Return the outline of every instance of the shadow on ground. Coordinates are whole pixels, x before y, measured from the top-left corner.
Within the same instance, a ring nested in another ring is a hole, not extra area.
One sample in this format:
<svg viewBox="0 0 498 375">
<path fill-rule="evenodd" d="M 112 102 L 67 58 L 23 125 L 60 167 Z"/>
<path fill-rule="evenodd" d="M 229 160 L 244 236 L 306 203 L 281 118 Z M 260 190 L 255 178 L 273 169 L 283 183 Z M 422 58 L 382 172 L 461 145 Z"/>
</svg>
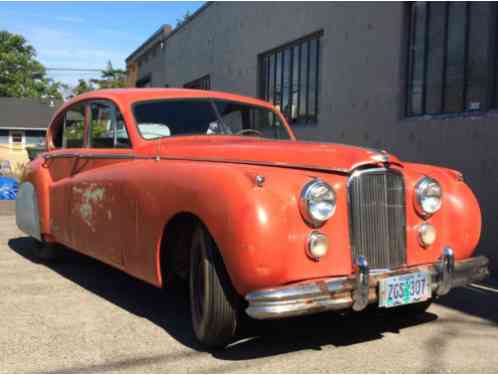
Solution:
<svg viewBox="0 0 498 375">
<path fill-rule="evenodd" d="M 398 333 L 404 328 L 428 323 L 437 319 L 436 314 L 426 313 L 415 320 L 399 317 L 386 319 L 382 314 L 353 314 L 345 316 L 332 313 L 326 313 L 321 315 L 276 321 L 256 321 L 247 319 L 240 333 L 240 340 L 223 350 L 215 351 L 211 353 L 216 358 L 235 361 L 274 356 L 281 354 L 305 349 L 318 350 L 327 345 L 346 346 L 368 341 L 381 339 L 386 332 Z M 182 344 L 196 350 L 201 350 L 194 337 L 190 325 L 190 313 L 185 290 L 163 291 L 131 277 L 98 261 L 71 251 L 65 251 L 61 259 L 53 263 L 45 264 L 52 270 L 91 292 L 138 316 L 145 318 L 162 328 Z M 498 323 L 498 294 L 480 290 L 463 289 L 439 300 L 443 305 L 463 311 Z M 22 237 L 10 240 L 8 244 L 11 249 L 30 261 L 36 262 L 34 242 L 29 238 Z M 494 304 L 487 302 L 485 298 L 494 300 Z"/>
</svg>

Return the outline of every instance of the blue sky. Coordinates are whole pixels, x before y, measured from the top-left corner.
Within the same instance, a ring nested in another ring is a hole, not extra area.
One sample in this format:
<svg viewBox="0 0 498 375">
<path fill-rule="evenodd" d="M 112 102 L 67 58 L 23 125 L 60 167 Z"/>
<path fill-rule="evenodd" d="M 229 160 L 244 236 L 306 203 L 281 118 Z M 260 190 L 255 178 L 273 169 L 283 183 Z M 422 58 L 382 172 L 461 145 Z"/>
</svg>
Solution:
<svg viewBox="0 0 498 375">
<path fill-rule="evenodd" d="M 37 51 L 37 58 L 47 67 L 78 68 L 104 68 L 109 59 L 115 67 L 124 68 L 126 57 L 142 43 L 163 24 L 175 25 L 177 20 L 188 11 L 193 12 L 201 6 L 204 2 L 189 2 L 173 1 L 171 2 L 27 2 L 0 2 L 0 30 L 22 34 Z M 90 79 L 99 73 L 49 72 L 50 77 L 71 85 L 75 84 L 79 78 Z"/>
</svg>

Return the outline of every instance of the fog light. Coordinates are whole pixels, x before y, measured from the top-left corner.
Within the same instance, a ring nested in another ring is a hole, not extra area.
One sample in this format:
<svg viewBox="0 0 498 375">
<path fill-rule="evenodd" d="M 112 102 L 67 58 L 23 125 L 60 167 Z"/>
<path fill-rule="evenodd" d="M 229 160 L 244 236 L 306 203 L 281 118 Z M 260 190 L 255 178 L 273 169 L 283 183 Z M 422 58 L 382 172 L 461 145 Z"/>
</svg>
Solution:
<svg viewBox="0 0 498 375">
<path fill-rule="evenodd" d="M 327 236 L 317 231 L 314 231 L 309 235 L 306 250 L 307 250 L 307 254 L 310 258 L 314 260 L 318 260 L 326 254 L 328 250 L 328 240 Z"/>
<path fill-rule="evenodd" d="M 419 225 L 418 231 L 418 235 L 420 244 L 424 247 L 427 247 L 431 245 L 435 242 L 436 238 L 436 230 L 434 226 L 430 224 L 426 223 Z"/>
</svg>

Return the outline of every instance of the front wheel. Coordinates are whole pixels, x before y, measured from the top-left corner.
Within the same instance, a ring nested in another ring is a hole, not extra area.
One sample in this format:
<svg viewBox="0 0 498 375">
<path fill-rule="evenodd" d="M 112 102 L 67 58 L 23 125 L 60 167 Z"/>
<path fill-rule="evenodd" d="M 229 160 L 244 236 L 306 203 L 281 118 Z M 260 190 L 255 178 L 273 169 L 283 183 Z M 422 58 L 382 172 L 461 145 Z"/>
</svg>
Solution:
<svg viewBox="0 0 498 375">
<path fill-rule="evenodd" d="M 238 316 L 235 304 L 236 296 L 231 285 L 221 257 L 213 240 L 204 227 L 199 225 L 196 230 L 193 238 L 190 256 L 189 289 L 192 323 L 194 333 L 198 340 L 208 348 L 224 347 L 232 341 L 237 327 Z"/>
</svg>

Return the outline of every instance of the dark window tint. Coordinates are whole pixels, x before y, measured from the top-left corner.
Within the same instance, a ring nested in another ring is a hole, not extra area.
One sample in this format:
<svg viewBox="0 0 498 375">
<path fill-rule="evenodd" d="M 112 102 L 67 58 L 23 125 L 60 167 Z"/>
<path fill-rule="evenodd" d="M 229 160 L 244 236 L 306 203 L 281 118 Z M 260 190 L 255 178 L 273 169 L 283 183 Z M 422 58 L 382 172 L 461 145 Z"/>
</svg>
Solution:
<svg viewBox="0 0 498 375">
<path fill-rule="evenodd" d="M 78 148 L 83 147 L 84 143 L 84 134 L 85 104 L 79 104 L 69 109 L 65 114 L 64 120 L 63 139 L 63 147 L 70 148 Z"/>
<path fill-rule="evenodd" d="M 410 28 L 409 32 L 407 102 L 406 111 L 408 116 L 441 113 L 450 113 L 481 110 L 486 110 L 496 106 L 494 93 L 496 75 L 492 68 L 495 64 L 495 45 L 491 41 L 497 37 L 496 4 L 488 2 L 477 3 L 459 2 L 417 2 L 409 5 L 410 13 Z"/>
<path fill-rule="evenodd" d="M 138 129 L 144 139 L 151 139 L 163 137 L 183 135 L 194 135 L 209 134 L 208 129 L 215 133 L 220 132 L 218 121 L 213 105 L 210 101 L 182 101 L 163 101 L 140 103 L 135 105 L 134 109 L 134 113 Z"/>
<path fill-rule="evenodd" d="M 277 48 L 260 56 L 260 73 L 261 97 L 272 103 L 284 113 L 291 123 L 312 123 L 317 121 L 318 112 L 320 49 L 320 32 Z"/>
</svg>

